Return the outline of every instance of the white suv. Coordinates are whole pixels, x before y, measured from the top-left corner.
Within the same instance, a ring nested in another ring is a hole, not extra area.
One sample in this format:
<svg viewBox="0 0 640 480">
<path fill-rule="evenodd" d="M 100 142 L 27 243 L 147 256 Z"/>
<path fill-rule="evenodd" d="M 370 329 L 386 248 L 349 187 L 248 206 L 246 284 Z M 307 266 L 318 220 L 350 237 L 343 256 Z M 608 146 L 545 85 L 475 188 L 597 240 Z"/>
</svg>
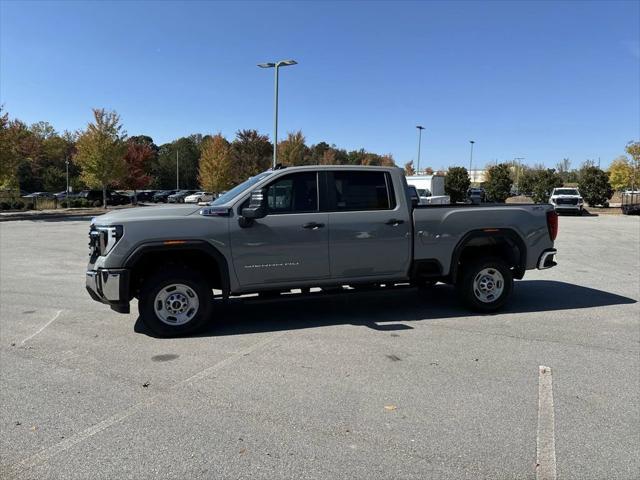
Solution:
<svg viewBox="0 0 640 480">
<path fill-rule="evenodd" d="M 555 188 L 552 193 L 548 203 L 552 204 L 557 212 L 573 212 L 582 215 L 583 211 L 584 201 L 577 188 L 572 188 L 563 187 L 559 188 Z"/>
</svg>

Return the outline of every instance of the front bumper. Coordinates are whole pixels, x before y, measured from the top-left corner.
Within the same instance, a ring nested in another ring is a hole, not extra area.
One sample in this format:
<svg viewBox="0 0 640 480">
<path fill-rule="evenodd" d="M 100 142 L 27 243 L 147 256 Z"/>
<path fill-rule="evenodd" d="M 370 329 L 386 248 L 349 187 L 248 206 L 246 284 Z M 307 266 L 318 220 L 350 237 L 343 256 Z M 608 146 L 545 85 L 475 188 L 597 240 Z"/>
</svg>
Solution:
<svg viewBox="0 0 640 480">
<path fill-rule="evenodd" d="M 126 269 L 98 269 L 86 271 L 86 289 L 93 300 L 110 305 L 112 309 L 120 313 L 130 313 L 130 303 L 129 288 L 130 272 Z"/>
<path fill-rule="evenodd" d="M 556 211 L 579 211 L 583 209 L 583 204 L 575 204 L 577 205 L 569 204 L 553 204 Z"/>
</svg>

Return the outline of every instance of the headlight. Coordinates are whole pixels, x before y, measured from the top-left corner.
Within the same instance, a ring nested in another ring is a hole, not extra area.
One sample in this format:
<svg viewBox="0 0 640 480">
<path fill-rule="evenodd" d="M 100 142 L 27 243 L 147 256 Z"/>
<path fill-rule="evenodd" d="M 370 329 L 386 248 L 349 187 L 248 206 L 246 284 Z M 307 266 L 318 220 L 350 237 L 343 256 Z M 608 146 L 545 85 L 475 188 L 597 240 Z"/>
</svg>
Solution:
<svg viewBox="0 0 640 480">
<path fill-rule="evenodd" d="M 581 198 L 578 199 L 578 204 L 583 204 L 584 202 L 585 201 Z"/>
<path fill-rule="evenodd" d="M 123 226 L 119 225 L 111 226 L 102 226 L 93 224 L 92 223 L 89 234 L 90 257 L 105 256 L 110 252 L 123 235 Z"/>
<path fill-rule="evenodd" d="M 554 204 L 556 203 L 555 199 L 554 198 L 550 198 L 550 202 Z"/>
</svg>

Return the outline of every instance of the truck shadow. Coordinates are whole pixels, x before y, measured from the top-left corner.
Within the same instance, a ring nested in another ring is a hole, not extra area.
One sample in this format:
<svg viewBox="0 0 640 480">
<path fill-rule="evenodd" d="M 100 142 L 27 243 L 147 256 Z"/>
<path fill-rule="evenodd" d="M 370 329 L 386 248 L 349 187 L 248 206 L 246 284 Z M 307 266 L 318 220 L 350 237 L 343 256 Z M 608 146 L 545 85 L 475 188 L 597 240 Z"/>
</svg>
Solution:
<svg viewBox="0 0 640 480">
<path fill-rule="evenodd" d="M 220 300 L 217 305 L 219 317 L 196 336 L 220 336 L 302 329 L 345 324 L 358 325 L 381 331 L 412 330 L 411 322 L 482 315 L 471 312 L 460 305 L 453 286 L 439 284 L 432 288 L 423 290 L 407 287 L 396 287 L 383 291 L 348 291 L 337 293 L 290 294 L 267 300 L 254 297 L 233 298 L 225 305 Z M 637 303 L 634 299 L 596 289 L 551 280 L 524 280 L 516 282 L 512 299 L 505 309 L 493 315 L 556 311 Z M 152 336 L 138 317 L 134 330 L 139 333 Z"/>
</svg>

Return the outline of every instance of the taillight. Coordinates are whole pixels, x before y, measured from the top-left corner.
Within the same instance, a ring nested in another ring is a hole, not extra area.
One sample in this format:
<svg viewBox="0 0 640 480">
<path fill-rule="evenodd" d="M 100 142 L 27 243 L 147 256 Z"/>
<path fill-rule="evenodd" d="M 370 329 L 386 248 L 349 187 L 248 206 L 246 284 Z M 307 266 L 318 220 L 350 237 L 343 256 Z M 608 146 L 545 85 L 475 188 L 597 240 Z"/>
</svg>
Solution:
<svg viewBox="0 0 640 480">
<path fill-rule="evenodd" d="M 547 223 L 550 239 L 554 242 L 556 238 L 558 233 L 558 215 L 555 210 L 551 210 L 546 213 Z"/>
</svg>

